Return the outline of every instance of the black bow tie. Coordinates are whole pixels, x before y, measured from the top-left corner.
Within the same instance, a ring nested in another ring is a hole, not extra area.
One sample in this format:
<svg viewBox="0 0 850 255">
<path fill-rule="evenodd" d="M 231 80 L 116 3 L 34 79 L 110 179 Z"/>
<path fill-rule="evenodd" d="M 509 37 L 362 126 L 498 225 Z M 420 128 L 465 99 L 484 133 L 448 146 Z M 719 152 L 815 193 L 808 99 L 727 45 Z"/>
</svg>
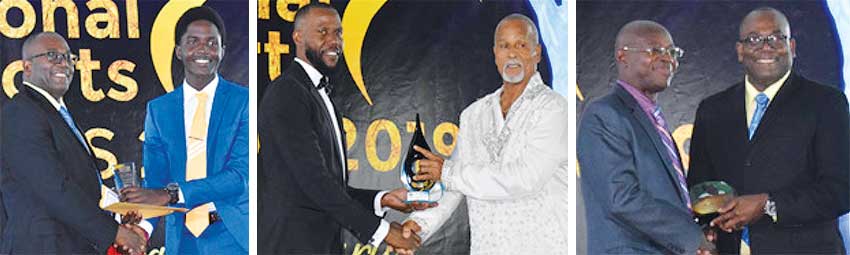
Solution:
<svg viewBox="0 0 850 255">
<path fill-rule="evenodd" d="M 322 77 L 318 86 L 317 89 L 322 89 L 324 88 L 326 93 L 329 95 L 330 95 L 333 89 L 333 87 L 329 82 L 329 81 L 328 77 L 324 76 L 326 77 Z"/>
</svg>

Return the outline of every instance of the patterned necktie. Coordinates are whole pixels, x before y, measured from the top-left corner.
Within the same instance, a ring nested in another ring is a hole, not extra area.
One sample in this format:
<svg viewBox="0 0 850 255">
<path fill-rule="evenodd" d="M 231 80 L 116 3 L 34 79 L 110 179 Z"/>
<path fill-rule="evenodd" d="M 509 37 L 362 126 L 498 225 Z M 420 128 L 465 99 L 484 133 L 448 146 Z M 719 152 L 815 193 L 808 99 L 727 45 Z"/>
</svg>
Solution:
<svg viewBox="0 0 850 255">
<path fill-rule="evenodd" d="M 81 144 L 86 150 L 86 151 L 90 153 L 88 146 L 79 129 L 77 128 L 73 119 L 69 112 L 65 106 L 61 106 L 59 110 L 60 114 L 66 123 L 72 131 L 78 140 Z"/>
<path fill-rule="evenodd" d="M 681 197 L 685 202 L 687 207 L 691 210 L 691 202 L 688 194 L 688 190 L 683 169 L 682 170 L 681 162 L 676 151 L 676 145 L 666 128 L 666 122 L 662 115 L 660 107 L 656 107 L 653 112 L 654 121 L 654 125 L 658 133 L 660 134 L 662 141 L 666 148 L 668 154 L 672 161 L 672 163 L 677 174 L 677 183 L 682 192 L 681 193 Z"/>
<path fill-rule="evenodd" d="M 78 140 L 85 149 L 91 156 L 91 152 L 88 146 L 80 131 L 76 126 L 74 120 L 65 106 L 61 106 L 59 110 L 60 114 L 66 123 L 72 131 Z M 100 173 L 100 171 L 96 171 L 99 184 L 103 187 L 103 182 Z"/>
<path fill-rule="evenodd" d="M 748 136 L 751 141 L 757 129 L 763 116 L 766 111 L 769 102 L 769 98 L 763 93 L 759 93 L 755 98 L 756 104 L 757 104 L 748 129 Z"/>
<path fill-rule="evenodd" d="M 186 181 L 189 181 L 206 178 L 206 143 L 208 122 L 207 124 L 206 107 L 208 98 L 205 93 L 196 93 L 198 104 L 194 114 L 187 147 L 187 152 L 188 160 L 186 170 Z M 186 214 L 185 225 L 194 236 L 199 237 L 209 224 L 209 214 L 211 203 L 207 203 L 194 208 Z"/>
<path fill-rule="evenodd" d="M 748 129 L 748 136 L 751 141 L 758 127 L 767 108 L 769 102 L 769 98 L 763 92 L 758 94 L 755 98 L 756 104 L 757 104 Z M 749 231 L 748 227 L 744 227 L 742 231 L 741 240 L 741 245 L 740 254 L 746 255 L 750 255 L 750 246 Z"/>
</svg>

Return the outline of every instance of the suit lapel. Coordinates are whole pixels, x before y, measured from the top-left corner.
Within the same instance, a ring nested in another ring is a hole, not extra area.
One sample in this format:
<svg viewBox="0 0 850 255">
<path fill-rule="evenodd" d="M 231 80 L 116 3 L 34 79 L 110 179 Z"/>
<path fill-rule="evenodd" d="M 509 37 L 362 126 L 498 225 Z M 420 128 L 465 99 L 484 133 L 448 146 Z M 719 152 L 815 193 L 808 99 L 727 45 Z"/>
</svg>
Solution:
<svg viewBox="0 0 850 255">
<path fill-rule="evenodd" d="M 798 86 L 797 82 L 795 82 L 796 78 L 793 71 L 786 80 L 773 99 L 770 103 L 751 141 L 751 145 L 757 143 L 766 131 L 774 127 L 773 123 L 777 120 L 778 117 L 783 115 L 782 112 L 785 105 L 793 98 L 794 90 L 796 90 Z"/>
<path fill-rule="evenodd" d="M 667 149 L 654 125 L 650 121 L 645 112 L 640 107 L 636 100 L 624 89 L 618 84 L 614 84 L 617 94 L 626 106 L 630 108 L 632 115 L 638 122 L 643 130 L 651 141 L 666 170 L 674 188 L 678 194 L 679 200 L 685 203 L 686 201 L 682 200 L 682 191 L 677 183 L 678 175 L 675 169 L 671 164 L 673 161 L 668 154 Z"/>
<path fill-rule="evenodd" d="M 183 85 L 173 91 L 175 97 L 168 97 L 171 101 L 160 105 L 164 108 L 161 112 L 166 113 L 179 113 L 177 114 L 163 114 L 164 121 L 160 126 L 163 130 L 160 132 L 166 141 L 174 141 L 169 143 L 172 147 L 168 151 L 177 153 L 175 160 L 178 167 L 173 168 L 171 173 L 175 180 L 185 180 L 185 169 L 187 158 L 185 119 L 184 98 Z M 170 122 L 175 124 L 165 124 Z"/>
<path fill-rule="evenodd" d="M 338 127 L 333 127 L 333 122 L 325 104 L 318 90 L 301 65 L 297 63 L 292 64 L 297 67 L 299 75 L 296 78 L 299 82 L 310 94 L 314 104 L 316 104 L 318 109 L 321 111 L 320 115 L 324 117 L 324 122 L 319 124 L 328 132 L 332 139 L 331 138 L 332 143 L 330 145 L 334 154 L 330 156 L 332 163 L 330 164 L 338 164 L 340 154 L 336 140 L 335 134 L 333 128 L 340 128 Z M 342 174 L 342 184 L 346 185 L 347 174 Z M 338 176 L 342 173 L 333 173 L 334 168 L 329 166 L 328 170 L 332 172 L 332 173 Z M 338 119 L 338 124 L 341 124 L 342 119 Z M 343 134 L 343 142 L 346 141 Z M 338 116 L 339 112 L 334 109 Z"/>
<path fill-rule="evenodd" d="M 224 115 L 232 115 L 229 111 L 228 107 L 229 105 L 231 88 L 225 84 L 223 79 L 219 78 L 219 83 L 212 104 L 211 116 L 210 116 L 207 133 L 207 171 L 209 176 L 209 170 L 213 164 L 215 157 L 209 155 L 218 155 L 213 151 L 220 146 L 216 146 L 219 138 L 223 136 L 218 134 L 222 124 Z"/>
</svg>

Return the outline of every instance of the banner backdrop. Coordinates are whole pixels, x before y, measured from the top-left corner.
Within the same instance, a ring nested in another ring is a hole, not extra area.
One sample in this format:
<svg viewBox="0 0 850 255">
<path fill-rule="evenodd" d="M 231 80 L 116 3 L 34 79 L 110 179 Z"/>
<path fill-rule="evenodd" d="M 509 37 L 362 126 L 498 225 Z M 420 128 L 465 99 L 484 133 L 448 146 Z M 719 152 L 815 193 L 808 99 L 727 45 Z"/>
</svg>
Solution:
<svg viewBox="0 0 850 255">
<path fill-rule="evenodd" d="M 743 67 L 738 63 L 735 48 L 739 25 L 744 16 L 753 9 L 763 6 L 774 7 L 787 15 L 791 28 L 791 35 L 797 41 L 793 70 L 812 80 L 844 90 L 845 83 L 842 74 L 842 50 L 835 24 L 826 3 L 821 1 L 771 1 L 765 2 L 741 1 L 578 1 L 577 6 L 577 75 L 578 85 L 577 98 L 578 114 L 582 111 L 587 102 L 607 93 L 616 79 L 616 67 L 614 63 L 614 40 L 619 29 L 628 22 L 639 19 L 653 20 L 663 25 L 669 30 L 676 45 L 685 50 L 684 58 L 680 59 L 680 65 L 670 87 L 658 95 L 657 102 L 663 110 L 682 156 L 683 165 L 687 167 L 689 163 L 688 150 L 696 108 L 702 99 L 719 92 L 744 79 Z M 583 200 L 579 192 L 577 238 L 579 255 L 585 253 L 585 229 Z"/>
<path fill-rule="evenodd" d="M 349 163 L 350 185 L 359 188 L 388 189 L 401 187 L 398 169 L 415 127 L 414 120 L 416 113 L 421 114 L 426 140 L 434 151 L 445 157 L 451 155 L 455 145 L 459 114 L 467 105 L 502 86 L 492 51 L 495 26 L 501 18 L 516 12 L 527 15 L 538 24 L 543 45 L 543 59 L 538 67 L 546 84 L 566 84 L 566 3 L 559 1 L 400 1 L 318 1 L 331 4 L 341 14 L 345 54 L 331 80 L 335 85 L 332 97 L 342 113 L 347 142 L 346 146 Z M 261 101 L 268 83 L 279 76 L 292 63 L 296 51 L 291 35 L 296 10 L 311 1 L 261 1 L 258 5 L 258 94 Z M 465 202 L 455 212 L 441 230 L 425 243 L 420 252 L 442 254 L 463 254 L 469 252 L 469 229 Z M 386 249 L 360 244 L 348 234 L 346 238 L 346 254 L 384 254 Z M 403 220 L 406 216 L 392 211 L 387 219 L 393 221 Z"/>
<path fill-rule="evenodd" d="M 146 102 L 171 90 L 182 83 L 182 66 L 173 56 L 175 26 L 182 13 L 191 7 L 206 5 L 218 11 L 226 23 L 227 36 L 225 56 L 220 65 L 220 73 L 224 78 L 244 85 L 248 84 L 248 12 L 248 1 L 207 1 L 201 0 L 179 1 L 79 1 L 61 0 L 43 1 L 1 0 L 0 5 L 0 66 L 2 70 L 2 92 L 0 96 L 0 107 L 11 99 L 21 88 L 22 74 L 21 47 L 27 36 L 44 31 L 54 31 L 66 38 L 73 54 L 79 55 L 80 59 L 75 68 L 74 78 L 64 100 L 92 148 L 106 185 L 112 187 L 112 172 L 106 170 L 110 164 L 122 162 L 136 162 L 137 166 L 141 166 Z M 152 255 L 162 251 L 157 249 L 163 245 L 162 232 L 157 230 L 152 237 Z M 33 160 L 37 160 L 38 155 L 33 155 Z"/>
</svg>

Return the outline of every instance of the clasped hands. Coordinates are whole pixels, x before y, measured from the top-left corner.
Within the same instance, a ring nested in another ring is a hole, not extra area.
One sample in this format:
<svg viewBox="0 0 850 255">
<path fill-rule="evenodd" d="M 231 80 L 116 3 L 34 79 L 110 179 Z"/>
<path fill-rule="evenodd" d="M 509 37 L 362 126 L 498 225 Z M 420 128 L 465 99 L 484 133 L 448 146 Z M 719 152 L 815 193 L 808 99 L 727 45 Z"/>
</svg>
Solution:
<svg viewBox="0 0 850 255">
<path fill-rule="evenodd" d="M 108 254 L 122 254 L 141 255 L 145 254 L 148 235 L 138 224 L 142 219 L 142 215 L 134 211 L 121 216 L 121 224 L 118 229 L 113 246 L 108 252 Z"/>
<path fill-rule="evenodd" d="M 421 239 L 418 234 L 422 229 L 413 221 L 406 221 L 403 226 L 396 222 L 391 223 L 390 230 L 385 240 L 390 250 L 395 251 L 400 254 L 412 254 L 421 244 Z M 417 210 L 424 210 L 438 205 L 437 203 L 417 202 L 405 202 L 407 198 L 407 190 L 400 188 L 386 193 L 381 199 L 382 206 L 386 206 L 399 211 L 407 213 Z M 418 174 L 412 178 L 417 181 L 426 180 L 440 181 L 443 159 L 427 150 L 417 146 L 413 146 L 415 150 L 423 154 L 425 158 L 418 161 L 419 169 Z"/>
<path fill-rule="evenodd" d="M 732 199 L 718 209 L 719 216 L 714 219 L 710 222 L 709 226 L 704 229 L 704 240 L 696 254 L 716 254 L 717 252 L 713 244 L 716 239 L 716 235 L 715 228 L 719 229 L 728 233 L 743 229 L 745 226 L 757 221 L 764 215 L 764 207 L 768 198 L 767 194 L 763 193 L 759 194 L 739 196 Z"/>
</svg>

